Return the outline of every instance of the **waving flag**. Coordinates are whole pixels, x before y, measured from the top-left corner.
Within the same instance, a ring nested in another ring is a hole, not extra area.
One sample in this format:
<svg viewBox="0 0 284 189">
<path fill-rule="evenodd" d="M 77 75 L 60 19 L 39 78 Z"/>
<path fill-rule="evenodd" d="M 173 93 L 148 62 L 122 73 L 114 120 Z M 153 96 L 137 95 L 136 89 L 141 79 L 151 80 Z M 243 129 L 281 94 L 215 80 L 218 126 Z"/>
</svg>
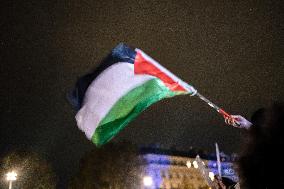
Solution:
<svg viewBox="0 0 284 189">
<path fill-rule="evenodd" d="M 134 50 L 121 43 L 113 49 L 109 55 L 105 58 L 96 70 L 80 78 L 77 82 L 75 88 L 69 97 L 70 102 L 76 107 L 78 111 L 76 115 L 77 126 L 83 131 L 90 140 L 98 146 L 102 145 L 108 141 L 122 129 L 140 113 L 152 104 L 164 98 L 174 97 L 175 95 L 188 94 L 194 95 L 197 91 L 191 86 L 185 83 L 139 49 Z"/>
</svg>

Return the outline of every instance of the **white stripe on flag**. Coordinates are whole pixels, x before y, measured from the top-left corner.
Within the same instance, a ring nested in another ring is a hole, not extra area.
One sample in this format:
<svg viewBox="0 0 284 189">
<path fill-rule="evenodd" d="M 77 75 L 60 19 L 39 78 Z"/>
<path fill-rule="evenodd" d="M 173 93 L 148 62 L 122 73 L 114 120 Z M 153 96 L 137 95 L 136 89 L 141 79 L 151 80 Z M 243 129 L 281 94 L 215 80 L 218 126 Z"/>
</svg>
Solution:
<svg viewBox="0 0 284 189">
<path fill-rule="evenodd" d="M 83 106 L 76 115 L 77 124 L 80 129 L 85 132 L 87 138 L 91 139 L 94 132 L 101 120 L 105 117 L 112 107 L 119 99 L 130 91 L 138 86 L 143 84 L 147 81 L 154 78 L 153 76 L 145 75 L 134 75 L 134 65 L 129 63 L 116 63 L 105 70 L 93 81 L 87 90 L 84 99 Z"/>
</svg>

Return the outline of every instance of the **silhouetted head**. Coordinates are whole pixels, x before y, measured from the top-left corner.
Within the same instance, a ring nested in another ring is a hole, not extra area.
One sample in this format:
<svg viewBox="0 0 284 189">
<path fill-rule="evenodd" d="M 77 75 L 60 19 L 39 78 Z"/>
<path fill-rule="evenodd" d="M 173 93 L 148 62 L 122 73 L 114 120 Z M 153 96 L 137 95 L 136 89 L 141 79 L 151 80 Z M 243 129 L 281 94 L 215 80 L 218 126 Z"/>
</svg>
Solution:
<svg viewBox="0 0 284 189">
<path fill-rule="evenodd" d="M 254 113 L 251 120 L 253 125 L 249 131 L 249 135 L 250 139 L 247 145 L 244 153 L 240 159 L 240 165 L 241 179 L 242 185 L 246 188 L 252 189 L 257 188 L 284 188 L 284 174 L 282 173 L 284 169 L 283 158 L 279 155 L 284 148 L 284 107 L 283 103 L 274 103 L 271 107 L 265 108 L 260 109 Z M 276 174 L 275 170 L 279 170 Z"/>
<path fill-rule="evenodd" d="M 231 188 L 237 183 L 235 182 L 229 178 L 227 177 L 222 177 L 222 183 L 228 188 L 232 187 Z"/>
</svg>

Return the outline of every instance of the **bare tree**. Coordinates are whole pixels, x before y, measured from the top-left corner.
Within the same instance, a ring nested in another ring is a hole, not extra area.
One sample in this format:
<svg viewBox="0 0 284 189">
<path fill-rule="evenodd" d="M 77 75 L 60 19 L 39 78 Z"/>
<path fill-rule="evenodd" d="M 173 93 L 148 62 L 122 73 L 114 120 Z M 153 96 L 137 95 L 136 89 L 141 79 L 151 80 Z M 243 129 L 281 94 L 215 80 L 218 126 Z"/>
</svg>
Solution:
<svg viewBox="0 0 284 189">
<path fill-rule="evenodd" d="M 108 144 L 100 148 L 95 148 L 82 159 L 80 169 L 77 175 L 74 177 L 69 186 L 70 189 L 120 189 L 139 188 L 141 183 L 142 164 L 142 160 L 138 152 L 138 148 L 128 143 L 121 144 Z"/>
</svg>

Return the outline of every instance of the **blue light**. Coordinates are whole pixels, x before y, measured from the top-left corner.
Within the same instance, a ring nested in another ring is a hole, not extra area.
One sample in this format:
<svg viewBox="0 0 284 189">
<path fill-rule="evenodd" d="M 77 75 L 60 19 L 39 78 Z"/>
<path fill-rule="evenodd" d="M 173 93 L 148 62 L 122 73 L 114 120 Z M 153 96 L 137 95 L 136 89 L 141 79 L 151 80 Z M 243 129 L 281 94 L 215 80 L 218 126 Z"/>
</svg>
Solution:
<svg viewBox="0 0 284 189">
<path fill-rule="evenodd" d="M 165 155 L 151 154 L 146 154 L 148 155 L 144 155 L 147 165 L 145 169 L 145 175 L 152 177 L 153 181 L 153 185 L 148 187 L 145 187 L 145 189 L 153 189 L 160 188 L 160 187 L 163 182 L 163 177 L 167 176 L 161 173 L 168 173 L 168 170 L 171 164 L 171 162 L 169 158 L 170 157 Z"/>
</svg>

